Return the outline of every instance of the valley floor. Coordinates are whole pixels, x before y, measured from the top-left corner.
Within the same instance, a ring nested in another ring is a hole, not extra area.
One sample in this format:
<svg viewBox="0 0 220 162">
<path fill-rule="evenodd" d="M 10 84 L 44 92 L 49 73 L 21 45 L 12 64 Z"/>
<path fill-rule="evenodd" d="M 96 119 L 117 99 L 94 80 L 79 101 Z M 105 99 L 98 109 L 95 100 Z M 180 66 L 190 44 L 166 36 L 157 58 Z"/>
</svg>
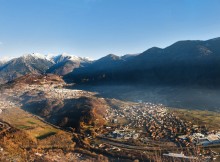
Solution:
<svg viewBox="0 0 220 162">
<path fill-rule="evenodd" d="M 192 161 L 198 161 L 211 160 L 219 155 L 220 141 L 220 114 L 207 111 L 195 110 L 192 111 L 184 109 L 171 108 L 160 104 L 154 104 L 150 102 L 143 102 L 141 99 L 137 102 L 123 101 L 118 99 L 108 98 L 104 98 L 99 94 L 92 92 L 67 88 L 65 84 L 25 84 L 17 83 L 12 86 L 10 85 L 1 89 L 0 98 L 0 136 L 1 140 L 0 145 L 0 150 L 1 158 L 6 161 L 16 160 L 19 161 L 32 161 L 36 160 L 41 161 L 127 161 L 139 160 L 140 161 L 168 161 L 173 160 L 178 161 L 190 159 Z M 78 123 L 74 123 L 68 114 L 74 109 L 81 111 L 80 107 L 85 107 L 89 112 L 79 112 L 80 117 Z M 87 109 L 88 106 L 96 108 Z M 65 114 L 61 118 L 59 114 Z M 70 110 L 70 105 L 74 106 Z M 86 104 L 80 103 L 86 101 Z M 72 123 L 76 125 L 67 125 Z M 45 100 L 46 102 L 40 103 Z"/>
</svg>

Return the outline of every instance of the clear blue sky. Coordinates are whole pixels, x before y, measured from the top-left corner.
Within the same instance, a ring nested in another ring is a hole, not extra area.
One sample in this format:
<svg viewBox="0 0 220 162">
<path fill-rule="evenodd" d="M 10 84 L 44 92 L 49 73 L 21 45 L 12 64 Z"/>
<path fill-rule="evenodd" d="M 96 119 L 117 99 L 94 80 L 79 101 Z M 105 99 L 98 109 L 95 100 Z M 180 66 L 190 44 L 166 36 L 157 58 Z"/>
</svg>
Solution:
<svg viewBox="0 0 220 162">
<path fill-rule="evenodd" d="M 216 37 L 220 37 L 220 0 L 0 0 L 0 56 L 18 56 L 23 54 L 36 52 L 45 54 L 52 53 L 62 53 L 64 52 L 80 56 L 87 56 L 95 59 L 111 53 L 119 55 L 130 53 L 139 53 L 153 46 L 165 47 L 179 40 L 192 39 L 200 39 L 204 40 Z"/>
</svg>

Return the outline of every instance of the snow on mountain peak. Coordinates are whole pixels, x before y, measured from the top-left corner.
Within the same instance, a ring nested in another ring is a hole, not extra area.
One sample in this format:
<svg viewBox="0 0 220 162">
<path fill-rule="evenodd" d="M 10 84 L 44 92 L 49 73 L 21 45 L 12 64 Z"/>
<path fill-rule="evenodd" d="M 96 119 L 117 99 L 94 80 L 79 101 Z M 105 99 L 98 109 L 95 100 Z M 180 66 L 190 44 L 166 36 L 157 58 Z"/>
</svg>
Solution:
<svg viewBox="0 0 220 162">
<path fill-rule="evenodd" d="M 24 58 L 33 57 L 37 59 L 46 59 L 46 55 L 45 55 L 38 53 L 34 53 L 30 54 L 27 54 L 23 55 Z"/>
<path fill-rule="evenodd" d="M 89 59 L 80 57 L 73 55 L 65 53 L 62 53 L 62 54 L 55 56 L 52 57 L 52 60 L 56 63 L 57 63 L 70 60 L 71 61 L 83 62 L 90 61 Z"/>
<path fill-rule="evenodd" d="M 50 61 L 52 62 L 52 59 L 50 55 L 46 55 L 38 53 L 33 53 L 31 54 L 24 54 L 22 57 L 26 59 L 30 58 L 31 57 L 35 58 L 36 59 L 40 59 Z"/>
<path fill-rule="evenodd" d="M 0 62 L 3 63 L 5 63 L 11 60 L 13 58 L 6 56 L 4 56 L 0 58 Z"/>
<path fill-rule="evenodd" d="M 93 61 L 87 58 L 80 57 L 73 55 L 65 53 L 64 53 L 57 55 L 53 54 L 49 54 L 45 55 L 40 53 L 27 53 L 29 54 L 24 54 L 24 55 L 20 57 L 26 59 L 24 60 L 29 60 L 30 58 L 46 60 L 52 62 L 56 64 L 57 63 L 65 61 L 83 62 L 86 62 Z M 7 57 L 0 57 L 0 63 L 2 64 L 7 62 L 15 58 Z"/>
</svg>

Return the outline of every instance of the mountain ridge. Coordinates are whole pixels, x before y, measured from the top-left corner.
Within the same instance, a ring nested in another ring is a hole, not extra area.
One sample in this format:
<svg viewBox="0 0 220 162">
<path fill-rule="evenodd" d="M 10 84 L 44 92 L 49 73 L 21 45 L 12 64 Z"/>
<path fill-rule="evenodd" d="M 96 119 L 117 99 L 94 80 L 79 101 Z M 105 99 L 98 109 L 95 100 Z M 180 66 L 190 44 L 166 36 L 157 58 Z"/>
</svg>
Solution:
<svg viewBox="0 0 220 162">
<path fill-rule="evenodd" d="M 83 65 L 92 62 L 88 59 L 75 56 L 66 54 L 62 54 L 55 56 L 45 55 L 37 53 L 33 53 L 31 54 L 26 54 L 19 57 L 15 58 L 5 61 L 0 61 L 0 84 L 5 83 L 12 80 L 24 75 L 31 73 L 36 74 L 53 73 L 59 75 L 64 75 L 68 73 L 73 71 L 74 69 L 79 67 L 82 63 Z"/>
<path fill-rule="evenodd" d="M 213 85 L 219 85 L 220 77 L 220 66 L 218 63 L 220 60 L 220 37 L 202 41 L 200 40 L 188 40 L 176 42 L 165 48 L 153 47 L 139 54 L 119 56 L 112 54 L 107 55 L 99 59 L 92 61 L 88 59 L 63 53 L 56 56 L 50 56 L 42 55 L 37 53 L 29 54 L 10 60 L 4 63 L 0 63 L 0 77 L 1 75 L 0 83 L 4 83 L 12 80 L 20 76 L 30 73 L 36 73 L 40 74 L 45 73 L 52 73 L 63 76 L 66 81 L 70 82 L 74 82 L 79 84 L 84 83 L 103 83 L 107 82 L 118 83 L 116 82 L 127 83 L 155 84 L 186 85 L 190 84 Z"/>
<path fill-rule="evenodd" d="M 68 74 L 64 77 L 67 81 L 74 82 L 79 84 L 84 83 L 118 83 L 116 82 L 134 84 L 134 83 L 147 84 L 155 84 L 178 85 L 201 85 L 210 86 L 219 85 L 220 77 L 220 68 L 219 64 L 220 58 L 220 38 L 216 38 L 205 41 L 188 41 L 190 40 L 183 41 L 179 41 L 163 49 L 156 47 L 151 48 L 136 56 L 129 60 L 121 62 L 118 66 L 117 61 L 110 60 L 112 65 L 110 67 L 108 62 L 105 67 L 100 70 L 99 65 L 95 70 L 94 67 L 91 71 L 91 66 L 86 67 L 88 68 L 77 69 L 77 71 Z"/>
</svg>

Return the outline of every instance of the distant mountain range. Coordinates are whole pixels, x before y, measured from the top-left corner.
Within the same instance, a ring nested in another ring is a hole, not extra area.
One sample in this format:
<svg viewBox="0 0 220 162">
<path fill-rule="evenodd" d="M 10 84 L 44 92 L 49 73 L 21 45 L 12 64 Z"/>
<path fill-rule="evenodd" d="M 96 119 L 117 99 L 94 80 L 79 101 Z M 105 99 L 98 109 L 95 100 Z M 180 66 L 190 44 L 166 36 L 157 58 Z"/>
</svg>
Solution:
<svg viewBox="0 0 220 162">
<path fill-rule="evenodd" d="M 151 84 L 176 85 L 204 85 L 213 86 L 220 85 L 220 37 L 215 39 L 204 41 L 179 41 L 168 47 L 163 49 L 155 47 L 151 48 L 144 52 L 136 56 L 132 56 L 125 59 L 114 55 L 109 55 L 98 60 L 94 62 L 90 65 L 86 67 L 80 68 L 70 73 L 63 78 L 71 82 L 82 83 L 107 83 L 136 84 L 143 84 L 147 85 Z"/>
<path fill-rule="evenodd" d="M 163 49 L 155 47 L 149 49 L 138 55 L 127 55 L 120 57 L 113 54 L 110 54 L 104 57 L 94 61 L 89 60 L 85 58 L 64 54 L 52 57 L 43 56 L 38 54 L 32 54 L 13 59 L 7 62 L 0 62 L 0 82 L 3 83 L 28 73 L 52 73 L 64 76 L 64 79 L 69 82 L 74 82 L 79 84 L 84 83 L 90 83 L 94 84 L 99 83 L 107 83 L 150 84 L 183 85 L 192 85 L 196 84 L 203 85 L 219 85 L 220 81 L 220 38 L 216 38 L 205 41 L 179 41 L 170 46 Z"/>
<path fill-rule="evenodd" d="M 1 61 L 0 59 L 0 83 L 4 83 L 12 80 L 21 76 L 31 73 L 36 74 L 53 73 L 59 75 L 64 75 L 68 73 L 73 71 L 76 68 L 78 68 L 82 66 L 86 66 L 86 65 L 91 63 L 91 61 L 85 58 L 78 57 L 70 55 L 64 54 L 59 55 L 51 57 L 42 55 L 41 54 L 33 53 L 34 54 L 29 54 L 16 58 L 6 61 Z"/>
</svg>

